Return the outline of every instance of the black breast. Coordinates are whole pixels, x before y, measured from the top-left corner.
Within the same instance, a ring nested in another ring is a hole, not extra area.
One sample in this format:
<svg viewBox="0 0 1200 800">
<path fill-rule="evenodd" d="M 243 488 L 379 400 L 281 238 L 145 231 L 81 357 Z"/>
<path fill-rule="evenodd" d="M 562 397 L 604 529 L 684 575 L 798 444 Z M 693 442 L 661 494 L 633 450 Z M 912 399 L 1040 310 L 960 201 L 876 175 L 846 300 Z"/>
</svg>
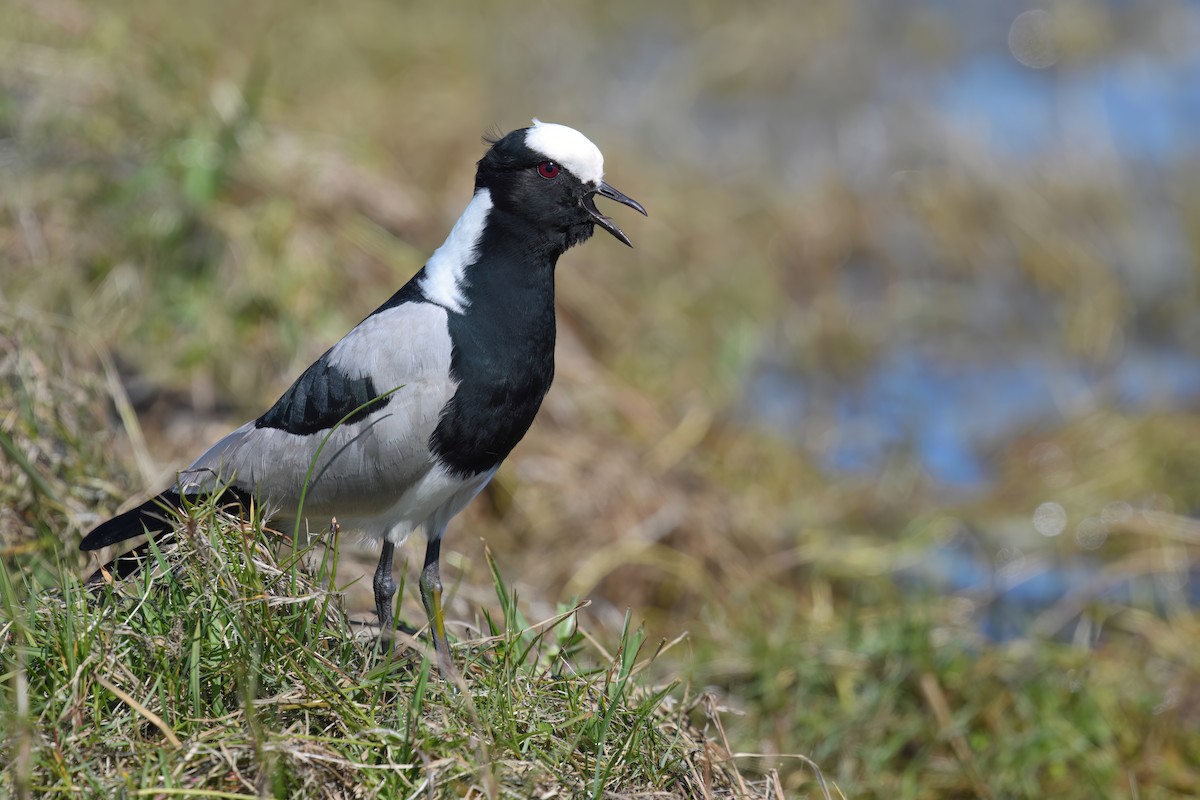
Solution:
<svg viewBox="0 0 1200 800">
<path fill-rule="evenodd" d="M 447 316 L 452 347 L 451 372 L 459 387 L 444 410 L 429 443 L 434 453 L 453 473 L 463 476 L 479 474 L 497 466 L 526 434 L 553 380 L 555 331 L 554 302 L 554 261 L 505 258 L 503 248 L 485 241 L 483 250 L 491 255 L 470 267 L 466 292 L 470 304 L 463 314 L 451 313 Z"/>
</svg>

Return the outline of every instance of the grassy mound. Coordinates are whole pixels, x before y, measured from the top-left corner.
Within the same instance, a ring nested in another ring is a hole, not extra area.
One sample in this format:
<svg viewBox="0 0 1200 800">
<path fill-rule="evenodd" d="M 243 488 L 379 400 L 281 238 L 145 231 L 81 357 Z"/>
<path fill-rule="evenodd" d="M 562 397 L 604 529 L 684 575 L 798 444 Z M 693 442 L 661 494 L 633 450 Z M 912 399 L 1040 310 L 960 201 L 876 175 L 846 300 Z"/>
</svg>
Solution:
<svg viewBox="0 0 1200 800">
<path fill-rule="evenodd" d="M 423 642 L 407 638 L 392 655 L 381 655 L 374 637 L 349 625 L 338 593 L 321 587 L 336 580 L 336 555 L 323 559 L 312 578 L 292 558 L 280 564 L 273 555 L 281 537 L 255 520 L 240 520 L 204 503 L 188 510 L 173 542 L 151 548 L 144 571 L 122 583 L 85 587 L 69 567 L 59 570 L 61 590 L 50 592 L 7 566 L 0 574 L 0 599 L 7 620 L 0 631 L 4 675 L 3 705 L 10 757 L 0 779 L 8 792 L 23 797 L 55 794 L 250 797 L 478 796 L 483 797 L 732 796 L 741 780 L 724 748 L 690 722 L 712 706 L 672 684 L 654 687 L 643 675 L 659 651 L 647 652 L 644 635 L 627 625 L 612 654 L 578 629 L 579 606 L 540 624 L 529 624 L 492 562 L 499 612 L 487 618 L 486 635 L 455 647 L 464 678 L 458 687 L 431 674 Z"/>
</svg>

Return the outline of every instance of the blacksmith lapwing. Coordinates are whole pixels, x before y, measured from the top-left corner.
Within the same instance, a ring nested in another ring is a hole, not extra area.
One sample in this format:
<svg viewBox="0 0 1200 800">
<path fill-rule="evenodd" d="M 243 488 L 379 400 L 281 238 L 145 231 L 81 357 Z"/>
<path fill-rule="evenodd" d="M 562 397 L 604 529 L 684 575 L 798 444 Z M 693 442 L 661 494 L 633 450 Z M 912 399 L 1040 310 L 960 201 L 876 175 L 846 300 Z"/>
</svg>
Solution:
<svg viewBox="0 0 1200 800">
<path fill-rule="evenodd" d="M 578 130 L 537 121 L 495 140 L 477 166 L 474 195 L 444 243 L 411 280 L 312 364 L 265 414 L 230 433 L 179 474 L 175 487 L 90 531 L 80 547 L 91 551 L 147 532 L 152 537 L 171 532 L 174 523 L 162 510 L 218 491 L 246 503 L 252 500 L 285 524 L 294 522 L 305 490 L 302 516 L 322 529 L 334 517 L 344 531 L 360 531 L 384 542 L 372 585 L 384 643 L 392 638 L 393 550 L 421 525 L 429 541 L 419 583 L 441 672 L 454 675 L 444 629 L 439 562 L 441 540 L 449 522 L 484 487 L 529 428 L 552 381 L 555 335 L 554 274 L 559 255 L 590 237 L 596 224 L 628 246 L 631 240 L 594 205 L 598 195 L 646 213 L 644 207 L 603 181 L 603 158 L 597 147 Z"/>
</svg>

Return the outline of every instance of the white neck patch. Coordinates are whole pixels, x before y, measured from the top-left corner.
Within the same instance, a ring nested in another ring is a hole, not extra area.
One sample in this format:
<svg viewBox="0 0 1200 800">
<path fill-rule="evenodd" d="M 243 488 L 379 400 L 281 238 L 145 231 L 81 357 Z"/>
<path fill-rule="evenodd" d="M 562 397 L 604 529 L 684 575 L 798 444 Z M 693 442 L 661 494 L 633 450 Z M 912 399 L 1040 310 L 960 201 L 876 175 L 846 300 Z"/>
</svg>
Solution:
<svg viewBox="0 0 1200 800">
<path fill-rule="evenodd" d="M 532 127 L 527 130 L 525 141 L 526 146 L 535 151 L 560 164 L 583 182 L 599 186 L 603 177 L 603 156 L 597 147 L 586 137 L 575 129 L 559 124 L 541 122 L 535 118 Z"/>
<path fill-rule="evenodd" d="M 464 289 L 466 285 L 465 272 L 467 266 L 475 262 L 478 256 L 478 248 L 493 203 L 489 189 L 481 189 L 474 196 L 451 230 L 445 242 L 431 255 L 424 268 L 425 274 L 419 282 L 419 286 L 426 297 L 432 302 L 456 313 L 463 313 L 469 304 Z"/>
</svg>

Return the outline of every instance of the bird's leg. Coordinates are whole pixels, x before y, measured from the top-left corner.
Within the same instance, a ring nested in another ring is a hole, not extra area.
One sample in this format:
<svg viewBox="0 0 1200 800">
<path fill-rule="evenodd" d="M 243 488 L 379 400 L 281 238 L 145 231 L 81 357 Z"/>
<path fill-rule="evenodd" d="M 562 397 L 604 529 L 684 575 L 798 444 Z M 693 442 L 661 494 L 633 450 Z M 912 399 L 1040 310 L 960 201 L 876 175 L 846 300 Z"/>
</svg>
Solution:
<svg viewBox="0 0 1200 800">
<path fill-rule="evenodd" d="M 392 651 L 394 637 L 392 600 L 397 588 L 392 572 L 393 557 L 395 546 L 391 541 L 385 539 L 377 568 L 374 574 L 373 585 L 377 614 L 380 625 L 381 648 L 385 654 Z"/>
<path fill-rule="evenodd" d="M 456 677 L 446 637 L 442 604 L 442 585 L 440 577 L 440 536 L 431 536 L 427 546 L 425 561 L 419 583 L 422 600 L 427 612 L 431 633 L 438 659 L 439 670 L 445 679 L 450 680 Z"/>
</svg>

